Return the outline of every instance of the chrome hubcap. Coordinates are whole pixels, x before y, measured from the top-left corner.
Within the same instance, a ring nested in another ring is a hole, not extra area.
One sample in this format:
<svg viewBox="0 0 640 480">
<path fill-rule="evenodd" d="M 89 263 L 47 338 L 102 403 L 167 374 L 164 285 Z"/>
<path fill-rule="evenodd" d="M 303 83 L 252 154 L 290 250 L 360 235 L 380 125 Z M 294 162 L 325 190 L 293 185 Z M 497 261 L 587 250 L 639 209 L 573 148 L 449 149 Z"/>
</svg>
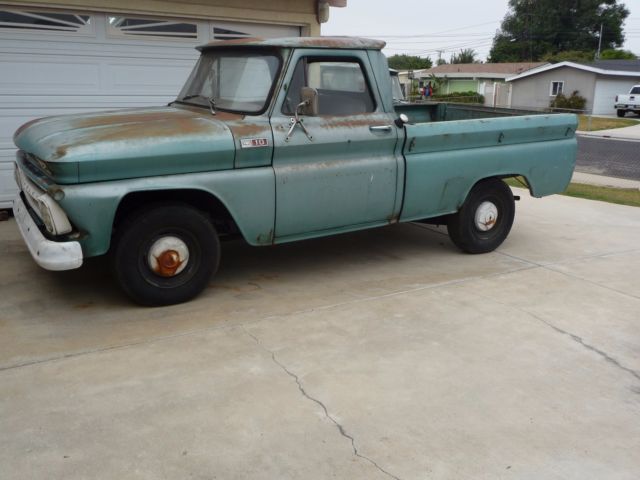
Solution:
<svg viewBox="0 0 640 480">
<path fill-rule="evenodd" d="M 170 236 L 165 236 L 155 241 L 150 248 L 147 259 L 149 267 L 159 276 L 170 277 L 177 275 L 185 269 L 188 263 L 189 257 L 189 250 L 185 242 L 178 237 Z"/>
<path fill-rule="evenodd" d="M 497 221 L 498 217 L 498 209 L 496 205 L 488 201 L 484 201 L 486 202 L 481 203 L 476 211 L 475 218 L 475 225 L 478 230 L 483 231 L 488 231 L 492 229 L 495 225 Z"/>
</svg>

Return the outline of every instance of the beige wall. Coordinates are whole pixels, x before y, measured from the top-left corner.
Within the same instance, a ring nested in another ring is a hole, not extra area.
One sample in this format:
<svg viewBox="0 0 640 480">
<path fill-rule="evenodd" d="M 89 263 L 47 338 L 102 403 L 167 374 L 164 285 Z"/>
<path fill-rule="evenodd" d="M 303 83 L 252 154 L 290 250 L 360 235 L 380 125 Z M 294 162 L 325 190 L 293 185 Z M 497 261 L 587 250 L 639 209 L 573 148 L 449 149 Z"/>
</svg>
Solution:
<svg viewBox="0 0 640 480">
<path fill-rule="evenodd" d="M 320 35 L 320 26 L 316 16 L 317 0 L 183 0 L 177 1 L 157 0 L 41 0 L 36 2 L 26 1 L 1 1 L 3 5 L 25 6 L 94 11 L 115 13 L 148 14 L 163 16 L 200 18 L 288 25 L 303 26 L 303 35 Z"/>
<path fill-rule="evenodd" d="M 564 81 L 564 94 L 568 96 L 572 94 L 573 91 L 578 90 L 580 95 L 587 99 L 586 109 L 591 110 L 593 106 L 593 102 L 595 87 L 596 74 L 589 72 L 566 67 L 563 67 L 534 75 L 512 82 L 513 86 L 511 106 L 515 108 L 538 107 L 548 107 L 550 102 L 553 97 L 550 96 L 550 86 L 552 81 Z"/>
</svg>

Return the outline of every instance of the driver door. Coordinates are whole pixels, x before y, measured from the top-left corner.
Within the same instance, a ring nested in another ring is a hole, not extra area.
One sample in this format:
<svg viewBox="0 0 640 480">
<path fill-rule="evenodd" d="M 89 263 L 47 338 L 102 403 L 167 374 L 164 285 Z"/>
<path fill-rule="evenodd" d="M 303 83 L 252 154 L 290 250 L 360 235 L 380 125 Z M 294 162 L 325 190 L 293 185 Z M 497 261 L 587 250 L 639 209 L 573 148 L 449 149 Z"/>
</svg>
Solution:
<svg viewBox="0 0 640 480">
<path fill-rule="evenodd" d="M 319 50 L 299 50 L 293 56 L 284 91 L 280 95 L 271 119 L 274 139 L 274 152 L 273 165 L 276 183 L 276 207 L 275 242 L 318 235 L 328 231 L 350 230 L 387 223 L 394 213 L 399 160 L 395 153 L 398 134 L 393 115 L 384 111 L 375 82 L 368 75 L 371 69 L 366 51 L 345 51 L 341 54 Z M 288 136 L 295 108 L 300 102 L 302 86 L 314 88 L 318 93 L 318 115 L 300 117 L 309 135 L 298 125 Z"/>
</svg>

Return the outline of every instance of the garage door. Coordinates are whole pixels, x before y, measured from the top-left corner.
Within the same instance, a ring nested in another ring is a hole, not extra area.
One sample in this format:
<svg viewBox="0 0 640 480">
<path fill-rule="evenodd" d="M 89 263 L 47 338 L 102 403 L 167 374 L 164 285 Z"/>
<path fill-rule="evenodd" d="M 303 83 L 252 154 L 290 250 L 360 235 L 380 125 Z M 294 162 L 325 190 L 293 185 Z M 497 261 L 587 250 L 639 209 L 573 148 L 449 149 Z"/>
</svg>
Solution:
<svg viewBox="0 0 640 480">
<path fill-rule="evenodd" d="M 640 83 L 640 78 L 635 80 L 633 79 L 628 80 L 620 79 L 609 79 L 605 77 L 597 77 L 596 82 L 594 100 L 593 113 L 602 115 L 605 114 L 615 114 L 616 112 L 614 108 L 615 96 L 619 94 L 626 94 L 634 84 Z"/>
<path fill-rule="evenodd" d="M 268 38 L 300 35 L 300 27 L 145 17 L 107 14 L 0 9 L 0 127 L 0 208 L 9 208 L 16 189 L 12 174 L 15 149 L 12 139 L 13 132 L 22 124 L 31 119 L 46 116 L 117 108 L 162 105 L 175 98 L 193 66 L 198 53 L 193 46 L 215 39 L 228 39 L 256 36 Z"/>
</svg>

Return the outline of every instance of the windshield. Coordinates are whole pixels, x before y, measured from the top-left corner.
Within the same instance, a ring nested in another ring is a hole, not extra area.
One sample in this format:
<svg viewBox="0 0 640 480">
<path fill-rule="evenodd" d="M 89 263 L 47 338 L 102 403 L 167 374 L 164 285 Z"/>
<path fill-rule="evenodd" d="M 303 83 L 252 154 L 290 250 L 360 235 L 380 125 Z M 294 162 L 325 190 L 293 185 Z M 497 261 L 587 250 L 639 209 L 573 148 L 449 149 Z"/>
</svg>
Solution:
<svg viewBox="0 0 640 480">
<path fill-rule="evenodd" d="M 631 89 L 630 94 L 640 94 L 640 86 L 636 86 Z"/>
<path fill-rule="evenodd" d="M 275 79 L 280 65 L 280 58 L 272 53 L 251 52 L 244 51 L 208 51 L 202 54 L 195 67 L 178 97 L 178 101 L 203 106 L 207 108 L 211 106 L 221 110 L 245 113 L 259 113 L 265 109 Z"/>
</svg>

